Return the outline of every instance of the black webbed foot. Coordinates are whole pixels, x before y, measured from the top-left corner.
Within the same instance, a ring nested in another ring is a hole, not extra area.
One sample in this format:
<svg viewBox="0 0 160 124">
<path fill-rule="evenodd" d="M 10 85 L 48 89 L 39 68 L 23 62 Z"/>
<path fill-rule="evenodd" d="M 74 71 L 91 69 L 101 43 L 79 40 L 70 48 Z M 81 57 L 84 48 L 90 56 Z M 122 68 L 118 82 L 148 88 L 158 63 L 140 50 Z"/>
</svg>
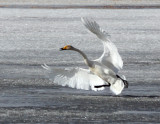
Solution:
<svg viewBox="0 0 160 124">
<path fill-rule="evenodd" d="M 94 86 L 95 88 L 108 87 L 111 85 L 109 84 L 107 85 L 102 85 Z"/>
</svg>

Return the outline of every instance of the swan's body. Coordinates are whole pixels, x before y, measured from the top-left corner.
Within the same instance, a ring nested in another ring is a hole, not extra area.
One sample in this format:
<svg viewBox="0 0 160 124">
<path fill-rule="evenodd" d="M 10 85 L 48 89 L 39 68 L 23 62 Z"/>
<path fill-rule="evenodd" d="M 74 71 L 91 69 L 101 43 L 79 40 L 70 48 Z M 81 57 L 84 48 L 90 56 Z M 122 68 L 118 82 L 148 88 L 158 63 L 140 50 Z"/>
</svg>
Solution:
<svg viewBox="0 0 160 124">
<path fill-rule="evenodd" d="M 87 28 L 101 39 L 104 46 L 104 51 L 102 55 L 99 59 L 91 61 L 87 57 L 83 52 L 78 49 L 68 45 L 60 49 L 63 50 L 71 50 L 75 51 L 79 53 L 83 56 L 85 64 L 89 67 L 89 70 L 85 69 L 78 68 L 69 70 L 60 70 L 52 69 L 48 66 L 46 65 L 42 65 L 42 67 L 48 70 L 49 70 L 49 75 L 48 73 L 49 78 L 54 80 L 54 82 L 63 86 L 68 86 L 73 88 L 89 90 L 89 89 L 96 90 L 103 90 L 105 86 L 110 86 L 111 91 L 112 91 L 117 95 L 121 93 L 124 87 L 128 85 L 127 81 L 124 80 L 117 75 L 118 71 L 123 68 L 123 62 L 120 56 L 116 47 L 108 38 L 108 34 L 102 30 L 96 22 L 86 18 L 82 18 L 82 21 Z"/>
<path fill-rule="evenodd" d="M 61 48 L 61 50 L 71 50 L 75 51 L 79 53 L 83 56 L 85 64 L 88 66 L 90 71 L 94 74 L 98 76 L 104 80 L 105 81 L 112 84 L 111 82 L 115 82 L 117 79 L 116 73 L 111 70 L 106 66 L 100 63 L 101 62 L 93 61 L 89 60 L 85 54 L 81 51 L 78 49 L 73 47 L 73 46 L 68 45 L 68 46 L 63 47 L 65 48 Z"/>
</svg>

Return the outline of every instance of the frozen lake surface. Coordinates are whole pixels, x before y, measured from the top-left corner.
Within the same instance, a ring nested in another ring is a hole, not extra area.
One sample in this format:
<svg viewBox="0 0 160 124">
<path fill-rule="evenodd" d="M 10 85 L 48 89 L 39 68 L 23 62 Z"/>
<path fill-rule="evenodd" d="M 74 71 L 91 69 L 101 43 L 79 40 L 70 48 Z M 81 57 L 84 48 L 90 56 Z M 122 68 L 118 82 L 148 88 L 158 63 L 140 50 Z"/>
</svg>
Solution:
<svg viewBox="0 0 160 124">
<path fill-rule="evenodd" d="M 114 10 L 84 9 L 59 9 L 54 10 L 40 9 L 0 9 L 0 73 L 0 122 L 13 123 L 83 123 L 120 123 L 160 123 L 160 68 L 160 22 L 160 9 L 129 9 Z M 128 89 L 125 89 L 120 96 L 115 96 L 107 89 L 104 91 L 99 92 L 78 90 L 65 87 L 57 86 L 44 77 L 45 72 L 40 65 L 45 63 L 53 67 L 60 68 L 82 67 L 87 68 L 84 63 L 82 57 L 77 53 L 69 51 L 61 52 L 58 50 L 65 45 L 72 45 L 80 49 L 86 53 L 90 59 L 97 59 L 102 53 L 102 45 L 97 38 L 86 29 L 80 21 L 80 17 L 86 16 L 93 17 L 111 36 L 111 39 L 117 46 L 124 61 L 124 69 L 119 73 L 125 75 L 130 84 Z"/>
</svg>

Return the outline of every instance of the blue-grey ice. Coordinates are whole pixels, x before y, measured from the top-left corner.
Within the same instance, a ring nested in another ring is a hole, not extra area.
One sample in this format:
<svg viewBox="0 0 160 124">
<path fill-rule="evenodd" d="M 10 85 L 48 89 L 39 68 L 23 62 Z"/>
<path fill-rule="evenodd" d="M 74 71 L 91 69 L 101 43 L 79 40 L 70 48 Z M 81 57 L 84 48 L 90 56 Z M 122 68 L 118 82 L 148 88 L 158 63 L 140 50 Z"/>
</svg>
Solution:
<svg viewBox="0 0 160 124">
<path fill-rule="evenodd" d="M 107 9 L 55 9 L 0 9 L 0 72 L 0 122 L 17 123 L 22 123 L 26 122 L 31 123 L 68 122 L 72 123 L 89 122 L 101 123 L 116 122 L 136 123 L 145 122 L 143 123 L 152 122 L 159 123 L 160 119 L 159 114 L 160 110 L 159 105 L 160 97 L 160 50 L 159 52 L 160 44 L 160 22 L 160 9 L 121 9 L 117 10 Z M 121 96 L 113 96 L 108 89 L 99 92 L 79 90 L 58 86 L 44 77 L 45 73 L 41 66 L 41 64 L 45 63 L 52 67 L 63 68 L 82 67 L 87 68 L 79 54 L 71 51 L 65 52 L 60 52 L 58 49 L 66 45 L 72 45 L 80 49 L 86 53 L 89 59 L 97 59 L 103 52 L 103 45 L 99 43 L 98 38 L 86 30 L 80 20 L 80 17 L 90 17 L 95 18 L 101 27 L 111 35 L 111 40 L 117 47 L 124 62 L 124 68 L 119 73 L 126 76 L 129 83 L 129 88 L 124 90 Z"/>
</svg>

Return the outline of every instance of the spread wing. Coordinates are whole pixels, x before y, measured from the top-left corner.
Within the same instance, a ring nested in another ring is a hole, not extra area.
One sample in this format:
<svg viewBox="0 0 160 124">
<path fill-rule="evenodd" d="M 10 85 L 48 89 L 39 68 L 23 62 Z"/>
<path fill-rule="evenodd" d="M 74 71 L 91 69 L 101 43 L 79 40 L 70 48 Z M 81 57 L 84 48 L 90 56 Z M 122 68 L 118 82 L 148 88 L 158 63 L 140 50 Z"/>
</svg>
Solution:
<svg viewBox="0 0 160 124">
<path fill-rule="evenodd" d="M 64 86 L 67 86 L 73 88 L 87 90 L 93 90 L 95 91 L 100 90 L 104 90 L 104 87 L 100 88 L 94 88 L 94 86 L 98 85 L 102 85 L 107 83 L 102 80 L 102 79 L 97 76 L 92 74 L 89 70 L 80 68 L 64 69 L 55 69 L 50 67 L 45 64 L 41 66 L 43 67 L 43 68 L 47 70 L 46 76 L 56 84 Z"/>
<path fill-rule="evenodd" d="M 117 48 L 114 44 L 114 43 L 109 40 L 109 34 L 104 31 L 93 19 L 89 18 L 81 18 L 82 21 L 86 28 L 90 30 L 93 33 L 100 39 L 101 39 L 102 42 L 104 47 L 104 51 L 100 58 L 94 61 L 97 61 L 106 66 L 112 70 L 116 73 L 118 73 L 119 70 L 122 69 L 123 65 L 123 62 L 121 57 L 118 52 Z"/>
</svg>

